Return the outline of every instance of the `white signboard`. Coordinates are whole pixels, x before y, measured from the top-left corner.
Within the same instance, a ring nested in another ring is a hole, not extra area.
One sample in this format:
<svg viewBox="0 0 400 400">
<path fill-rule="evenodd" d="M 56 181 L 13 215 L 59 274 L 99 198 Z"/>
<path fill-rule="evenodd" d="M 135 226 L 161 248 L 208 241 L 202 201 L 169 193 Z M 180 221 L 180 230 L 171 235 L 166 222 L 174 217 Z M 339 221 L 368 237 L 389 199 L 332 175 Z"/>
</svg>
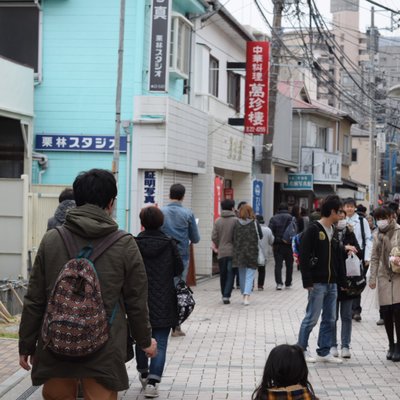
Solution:
<svg viewBox="0 0 400 400">
<path fill-rule="evenodd" d="M 302 147 L 302 159 L 301 168 L 303 173 L 309 173 L 313 174 L 314 184 L 341 184 L 341 173 L 342 153 L 329 153 L 320 148 Z"/>
</svg>

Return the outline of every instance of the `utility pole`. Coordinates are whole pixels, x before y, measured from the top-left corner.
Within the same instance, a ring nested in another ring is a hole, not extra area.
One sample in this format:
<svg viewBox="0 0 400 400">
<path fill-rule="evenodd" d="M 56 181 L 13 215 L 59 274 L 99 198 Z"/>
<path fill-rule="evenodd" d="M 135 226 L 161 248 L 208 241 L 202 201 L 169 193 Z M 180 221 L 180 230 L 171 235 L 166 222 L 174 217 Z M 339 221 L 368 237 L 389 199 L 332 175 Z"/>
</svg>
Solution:
<svg viewBox="0 0 400 400">
<path fill-rule="evenodd" d="M 375 92 L 374 90 L 375 82 L 374 57 L 377 51 L 376 47 L 378 31 L 374 24 L 374 7 L 371 7 L 371 27 L 368 29 L 369 53 L 370 64 L 368 76 L 369 85 L 370 109 L 369 137 L 370 159 L 370 194 L 369 198 L 370 210 L 378 206 L 378 192 L 379 180 L 378 176 L 379 166 L 379 151 L 378 146 L 374 146 L 374 142 L 376 137 L 376 131 L 375 108 L 374 104 Z"/>
<path fill-rule="evenodd" d="M 117 86 L 116 91 L 116 108 L 115 123 L 114 148 L 112 166 L 112 171 L 118 184 L 119 171 L 120 151 L 120 139 L 121 117 L 121 106 L 122 88 L 123 66 L 124 38 L 125 14 L 125 0 L 120 0 L 120 16 L 119 35 L 118 58 Z M 114 219 L 116 216 L 117 204 L 114 205 L 113 215 Z"/>
<path fill-rule="evenodd" d="M 271 174 L 272 170 L 272 163 L 273 141 L 275 118 L 277 97 L 280 56 L 281 46 L 282 14 L 284 7 L 285 0 L 273 0 L 274 5 L 273 10 L 274 17 L 273 18 L 271 45 L 270 76 L 268 124 L 268 134 L 263 136 L 263 147 L 261 165 L 261 172 L 264 174 Z"/>
</svg>

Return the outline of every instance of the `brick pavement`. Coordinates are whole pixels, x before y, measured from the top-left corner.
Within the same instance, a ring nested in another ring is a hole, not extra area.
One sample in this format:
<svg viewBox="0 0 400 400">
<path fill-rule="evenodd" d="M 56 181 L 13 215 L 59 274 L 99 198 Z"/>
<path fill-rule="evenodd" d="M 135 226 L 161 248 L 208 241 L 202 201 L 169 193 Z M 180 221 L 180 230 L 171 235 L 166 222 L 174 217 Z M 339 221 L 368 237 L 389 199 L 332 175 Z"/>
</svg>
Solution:
<svg viewBox="0 0 400 400">
<path fill-rule="evenodd" d="M 165 372 L 160 388 L 160 399 L 211 400 L 232 400 L 251 399 L 251 394 L 261 377 L 264 365 L 270 350 L 277 344 L 296 342 L 300 322 L 304 315 L 307 293 L 301 286 L 300 273 L 295 270 L 293 289 L 278 292 L 274 289 L 272 264 L 267 269 L 267 283 L 264 291 L 254 293 L 251 297 L 251 305 L 246 307 L 241 304 L 241 297 L 238 290 L 234 291 L 231 305 L 223 305 L 220 298 L 218 277 L 201 283 L 194 289 L 197 304 L 196 309 L 188 322 L 184 324 L 185 338 L 170 338 Z M 352 349 L 352 358 L 341 365 L 325 365 L 318 363 L 310 366 L 310 379 L 319 398 L 324 399 L 400 399 L 400 363 L 393 363 L 385 359 L 387 343 L 384 328 L 376 325 L 378 314 L 375 304 L 374 292 L 367 288 L 363 297 L 363 322 L 353 324 Z M 130 389 L 119 396 L 124 400 L 141 400 L 145 398 L 141 392 L 134 364 L 127 369 L 132 383 Z M 310 339 L 311 350 L 315 355 L 317 329 L 313 330 Z M 37 400 L 41 398 L 39 389 L 28 399 Z M 14 394 L 10 400 L 19 398 Z"/>
<path fill-rule="evenodd" d="M 0 384 L 12 375 L 19 370 L 18 347 L 18 341 L 14 339 L 0 339 Z"/>
</svg>

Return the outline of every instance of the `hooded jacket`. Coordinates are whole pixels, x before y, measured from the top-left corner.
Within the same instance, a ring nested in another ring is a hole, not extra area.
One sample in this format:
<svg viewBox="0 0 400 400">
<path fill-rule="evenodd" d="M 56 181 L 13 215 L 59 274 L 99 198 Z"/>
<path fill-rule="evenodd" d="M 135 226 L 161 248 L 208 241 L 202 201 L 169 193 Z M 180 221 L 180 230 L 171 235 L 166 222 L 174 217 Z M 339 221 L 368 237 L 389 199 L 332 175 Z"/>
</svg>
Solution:
<svg viewBox="0 0 400 400">
<path fill-rule="evenodd" d="M 233 263 L 234 267 L 246 267 L 256 269 L 258 268 L 258 251 L 259 253 L 258 240 L 263 238 L 261 228 L 257 222 L 253 219 L 237 219 L 234 229 L 234 240 Z"/>
<path fill-rule="evenodd" d="M 288 210 L 279 210 L 270 220 L 269 227 L 271 230 L 275 238 L 274 244 L 285 244 L 282 240 L 285 230 L 292 220 L 293 218 L 291 214 L 290 214 Z"/>
<path fill-rule="evenodd" d="M 212 240 L 218 248 L 218 253 L 217 255 L 218 259 L 226 257 L 233 257 L 233 233 L 237 218 L 234 211 L 228 210 L 222 210 L 221 217 L 216 220 L 213 228 L 212 235 Z"/>
<path fill-rule="evenodd" d="M 95 267 L 99 278 L 103 301 L 108 317 L 116 309 L 115 318 L 110 328 L 110 337 L 104 346 L 90 357 L 79 362 L 59 360 L 49 349 L 44 349 L 41 337 L 41 327 L 48 300 L 60 271 L 70 258 L 62 239 L 57 230 L 52 229 L 45 234 L 39 247 L 32 271 L 22 313 L 19 334 L 19 354 L 24 355 L 35 355 L 32 370 L 32 385 L 40 385 L 50 378 L 93 378 L 111 390 L 118 391 L 127 389 L 129 385 L 125 364 L 127 348 L 127 316 L 133 338 L 142 349 L 151 345 L 151 327 L 149 322 L 147 300 L 147 277 L 141 256 L 134 239 L 131 235 L 124 236 L 116 242 L 95 261 Z M 75 238 L 80 249 L 117 230 L 118 226 L 104 210 L 95 205 L 87 204 L 73 209 L 68 213 L 64 227 L 77 235 Z"/>
<path fill-rule="evenodd" d="M 67 212 L 71 209 L 76 207 L 76 204 L 74 200 L 63 200 L 58 206 L 55 212 L 53 217 L 49 218 L 48 221 L 47 230 L 53 229 L 57 227 L 58 226 L 62 226 L 65 221 Z"/>
<path fill-rule="evenodd" d="M 145 230 L 139 234 L 136 240 L 144 262 L 148 279 L 148 301 L 151 327 L 155 328 L 172 327 L 178 326 L 177 303 L 176 292 L 174 284 L 174 277 L 180 276 L 183 270 L 183 264 L 175 240 L 169 237 L 159 230 Z"/>
</svg>

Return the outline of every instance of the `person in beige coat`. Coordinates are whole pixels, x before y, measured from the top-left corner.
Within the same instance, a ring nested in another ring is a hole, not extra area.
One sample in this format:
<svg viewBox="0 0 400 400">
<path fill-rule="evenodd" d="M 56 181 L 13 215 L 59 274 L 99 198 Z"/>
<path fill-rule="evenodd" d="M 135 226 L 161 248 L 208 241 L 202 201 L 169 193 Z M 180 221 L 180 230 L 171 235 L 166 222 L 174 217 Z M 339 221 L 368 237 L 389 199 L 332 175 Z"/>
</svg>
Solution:
<svg viewBox="0 0 400 400">
<path fill-rule="evenodd" d="M 390 254 L 392 249 L 400 245 L 400 227 L 392 216 L 391 211 L 385 207 L 379 207 L 374 212 L 374 216 L 377 222 L 378 230 L 374 234 L 372 253 L 371 259 L 369 285 L 372 290 L 378 287 L 378 296 L 380 311 L 383 317 L 385 328 L 389 343 L 389 349 L 386 355 L 387 359 L 396 362 L 400 361 L 400 274 L 392 271 L 390 267 L 390 262 L 394 262 L 400 266 L 400 257 L 391 258 Z M 396 332 L 397 343 L 395 343 L 394 336 L 394 329 Z"/>
</svg>

